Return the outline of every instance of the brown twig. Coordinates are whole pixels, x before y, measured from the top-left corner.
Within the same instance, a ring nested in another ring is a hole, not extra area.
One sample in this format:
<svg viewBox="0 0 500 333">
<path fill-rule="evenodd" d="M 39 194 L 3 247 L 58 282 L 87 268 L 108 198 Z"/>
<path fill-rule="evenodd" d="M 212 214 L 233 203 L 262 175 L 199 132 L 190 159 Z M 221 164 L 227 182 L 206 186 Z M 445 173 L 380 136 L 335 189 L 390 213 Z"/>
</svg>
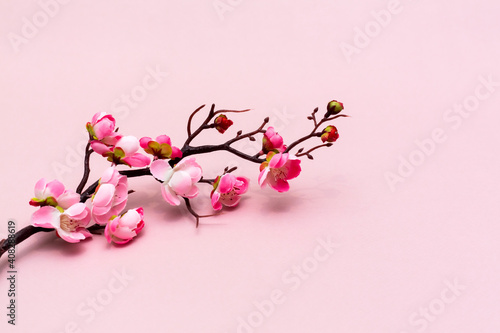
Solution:
<svg viewBox="0 0 500 333">
<path fill-rule="evenodd" d="M 198 228 L 200 218 L 204 218 L 214 216 L 212 215 L 200 215 L 194 211 L 194 210 L 191 205 L 190 200 L 187 198 L 183 198 L 186 204 L 186 206 L 188 210 L 196 219 L 196 228 Z"/>
<path fill-rule="evenodd" d="M 328 121 L 330 121 L 336 119 L 340 117 L 349 117 L 346 115 L 337 115 L 333 117 L 327 118 L 325 118 L 325 117 L 318 122 L 316 121 L 315 114 L 317 112 L 317 108 L 312 112 L 311 116 L 308 116 L 308 119 L 312 119 L 314 122 L 314 127 L 312 131 L 310 133 L 288 145 L 284 153 L 288 153 L 290 151 L 299 144 L 311 138 L 316 137 L 320 137 L 322 133 L 323 132 L 316 132 L 321 125 Z"/>
<path fill-rule="evenodd" d="M 310 155 L 311 152 L 317 149 L 324 147 L 329 147 L 333 145 L 332 143 L 327 143 L 325 144 L 319 145 L 308 150 L 309 151 L 303 152 L 302 153 L 302 149 L 297 152 L 295 156 L 297 157 L 306 156 L 310 159 L 313 159 L 312 155 Z"/>
<path fill-rule="evenodd" d="M 89 137 L 89 142 L 88 142 L 85 150 L 84 171 L 83 177 L 76 190 L 76 193 L 81 194 L 83 189 L 87 183 L 90 175 L 90 157 L 94 150 L 90 149 L 91 144 L 91 140 Z"/>
</svg>

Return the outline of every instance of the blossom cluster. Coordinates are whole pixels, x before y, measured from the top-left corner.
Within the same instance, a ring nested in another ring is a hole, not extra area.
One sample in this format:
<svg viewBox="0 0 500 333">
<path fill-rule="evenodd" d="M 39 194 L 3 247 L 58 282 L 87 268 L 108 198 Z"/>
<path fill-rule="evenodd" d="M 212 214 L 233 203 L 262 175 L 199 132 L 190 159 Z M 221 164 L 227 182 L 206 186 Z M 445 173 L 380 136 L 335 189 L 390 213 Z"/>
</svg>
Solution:
<svg viewBox="0 0 500 333">
<path fill-rule="evenodd" d="M 131 174 L 117 168 L 120 164 L 132 168 L 143 168 L 129 171 L 142 171 L 136 174 L 152 176 L 159 182 L 163 198 L 169 205 L 178 206 L 184 201 L 192 214 L 199 218 L 192 210 L 189 201 L 200 194 L 199 183 L 211 184 L 210 201 L 214 211 L 238 205 L 241 199 L 249 190 L 250 178 L 233 175 L 234 168 L 227 167 L 224 172 L 211 179 L 205 178 L 201 167 L 194 156 L 200 149 L 189 145 L 191 140 L 203 130 L 212 128 L 223 134 L 233 125 L 233 121 L 228 118 L 227 113 L 248 111 L 223 110 L 215 112 L 212 106 L 209 116 L 196 132 L 191 133 L 191 119 L 199 109 L 194 112 L 188 123 L 188 139 L 181 148 L 174 146 L 170 137 L 163 134 L 153 139 L 147 136 L 140 138 L 119 133 L 114 116 L 104 112 L 96 113 L 86 126 L 89 136 L 89 146 L 86 152 L 86 160 L 93 153 L 100 155 L 111 163 L 96 183 L 82 193 L 90 172 L 88 166 L 81 184 L 81 190 L 73 191 L 57 180 L 48 181 L 42 177 L 35 185 L 35 194 L 29 204 L 39 209 L 32 214 L 32 225 L 36 227 L 54 229 L 59 237 L 68 242 L 75 243 L 90 237 L 95 230 L 103 229 L 106 240 L 110 243 L 125 244 L 138 235 L 145 225 L 143 207 L 127 208 L 128 197 L 133 191 L 129 191 L 128 178 Z M 329 146 L 339 138 L 337 127 L 329 125 L 319 132 L 320 125 L 338 117 L 343 108 L 342 103 L 331 100 L 322 119 L 316 120 L 317 109 L 307 118 L 314 121 L 314 128 L 311 133 L 287 145 L 281 135 L 271 126 L 266 126 L 268 117 L 257 131 L 245 134 L 239 131 L 235 138 L 220 146 L 210 146 L 212 150 L 227 150 L 234 153 L 231 143 L 246 138 L 255 141 L 254 135 L 262 134 L 261 151 L 255 156 L 249 156 L 242 153 L 236 154 L 260 165 L 255 174 L 260 187 L 269 187 L 279 192 L 287 192 L 290 188 L 289 181 L 299 176 L 301 172 L 301 162 L 300 157 L 305 156 L 312 159 L 310 152 L 320 147 Z M 294 155 L 290 152 L 294 147 L 311 138 L 319 138 L 323 144 L 304 153 L 302 148 Z"/>
</svg>

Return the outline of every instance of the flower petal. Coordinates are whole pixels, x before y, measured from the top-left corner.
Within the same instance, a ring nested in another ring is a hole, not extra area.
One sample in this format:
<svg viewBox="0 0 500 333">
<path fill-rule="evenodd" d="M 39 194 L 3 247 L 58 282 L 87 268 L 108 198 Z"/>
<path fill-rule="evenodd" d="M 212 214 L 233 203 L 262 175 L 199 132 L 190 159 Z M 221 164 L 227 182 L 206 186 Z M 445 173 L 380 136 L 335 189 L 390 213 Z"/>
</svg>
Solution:
<svg viewBox="0 0 500 333">
<path fill-rule="evenodd" d="M 298 177 L 301 171 L 301 168 L 300 163 L 301 163 L 300 159 L 289 159 L 287 163 L 287 168 L 288 170 L 286 179 L 292 179 Z"/>
<path fill-rule="evenodd" d="M 174 172 L 168 183 L 168 186 L 174 191 L 178 194 L 182 196 L 190 191 L 193 184 L 190 176 L 188 172 L 182 171 L 178 171 Z"/>
<path fill-rule="evenodd" d="M 249 179 L 248 179 L 245 177 L 237 177 L 235 187 L 236 187 L 235 192 L 238 194 L 243 194 L 247 192 L 249 185 Z"/>
<path fill-rule="evenodd" d="M 144 149 L 148 148 L 148 143 L 153 140 L 149 137 L 144 137 L 140 139 L 140 146 Z"/>
<path fill-rule="evenodd" d="M 46 183 L 47 185 L 45 178 L 41 178 L 35 185 L 35 197 L 39 199 L 46 199 L 44 198 L 43 198 L 46 187 Z"/>
<path fill-rule="evenodd" d="M 165 183 L 162 187 L 161 185 L 162 194 L 165 200 L 172 205 L 177 206 L 181 205 L 180 204 L 180 200 L 176 193 L 167 185 Z"/>
<path fill-rule="evenodd" d="M 77 203 L 69 208 L 63 213 L 67 215 L 71 218 L 79 220 L 84 218 L 87 214 L 87 208 L 85 204 L 81 203 Z"/>
<path fill-rule="evenodd" d="M 115 193 L 115 188 L 116 187 L 111 184 L 100 184 L 99 188 L 92 201 L 94 206 L 107 206 L 110 204 L 114 197 Z"/>
<path fill-rule="evenodd" d="M 57 202 L 59 206 L 66 210 L 67 209 L 73 205 L 77 204 L 80 200 L 80 195 L 70 190 L 66 190 L 64 193 L 57 198 Z"/>
<path fill-rule="evenodd" d="M 98 141 L 92 141 L 91 144 L 91 148 L 97 153 L 103 155 L 106 153 L 110 152 L 111 150 L 108 146 Z"/>
<path fill-rule="evenodd" d="M 224 198 L 221 198 L 220 202 L 224 205 L 230 207 L 232 207 L 237 206 L 241 198 L 239 195 L 231 195 L 233 196 L 228 196 Z"/>
<path fill-rule="evenodd" d="M 115 146 L 116 147 L 120 148 L 124 151 L 126 156 L 129 156 L 134 154 L 138 151 L 139 147 L 140 146 L 139 141 L 136 137 L 132 136 L 124 136 L 119 140 Z"/>
<path fill-rule="evenodd" d="M 284 192 L 288 191 L 290 187 L 288 182 L 286 180 L 280 179 L 274 180 L 274 177 L 273 179 L 269 181 L 269 185 L 274 189 L 279 192 Z"/>
<path fill-rule="evenodd" d="M 220 178 L 219 187 L 219 191 L 222 193 L 226 193 L 230 192 L 233 188 L 236 182 L 236 178 L 234 175 L 230 174 L 225 174 Z"/>
<path fill-rule="evenodd" d="M 61 212 L 54 207 L 50 206 L 46 206 L 42 207 L 38 210 L 32 215 L 31 220 L 32 225 L 39 227 L 48 228 L 59 228 L 60 224 L 60 218 Z"/>
<path fill-rule="evenodd" d="M 289 157 L 288 153 L 278 153 L 280 154 L 275 154 L 272 158 L 269 163 L 269 167 L 272 168 L 281 168 L 287 162 Z"/>
<path fill-rule="evenodd" d="M 53 197 L 57 199 L 65 190 L 65 186 L 59 181 L 58 180 L 54 180 L 48 183 L 47 182 L 46 188 L 43 194 L 47 197 Z"/>
<path fill-rule="evenodd" d="M 214 191 L 211 198 L 211 203 L 214 209 L 216 210 L 220 210 L 222 209 L 222 205 L 219 201 L 220 197 L 220 193 L 218 191 Z"/>
<path fill-rule="evenodd" d="M 155 162 L 154 160 L 150 167 L 150 170 L 153 176 L 157 179 L 164 182 L 166 179 L 167 173 L 172 169 L 168 162 L 165 160 L 156 160 Z"/>
<path fill-rule="evenodd" d="M 148 157 L 144 155 L 139 153 L 136 153 L 131 156 L 126 157 L 122 159 L 122 160 L 128 164 L 133 167 L 145 167 L 149 165 L 151 161 L 152 160 Z"/>
<path fill-rule="evenodd" d="M 268 167 L 264 169 L 260 172 L 258 179 L 258 182 L 261 187 L 264 187 L 266 185 L 269 172 L 270 172 L 270 169 Z"/>
<path fill-rule="evenodd" d="M 161 144 L 163 143 L 167 143 L 165 144 L 171 145 L 171 140 L 169 136 L 165 135 L 161 135 L 157 137 L 156 140 L 156 141 Z"/>
</svg>

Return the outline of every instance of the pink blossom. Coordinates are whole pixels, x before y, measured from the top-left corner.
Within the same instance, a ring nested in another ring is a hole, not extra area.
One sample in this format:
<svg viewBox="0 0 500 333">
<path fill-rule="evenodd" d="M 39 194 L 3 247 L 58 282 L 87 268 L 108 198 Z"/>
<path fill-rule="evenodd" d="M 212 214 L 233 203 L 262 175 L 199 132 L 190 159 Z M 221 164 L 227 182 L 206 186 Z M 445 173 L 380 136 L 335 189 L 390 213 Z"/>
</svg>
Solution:
<svg viewBox="0 0 500 333">
<path fill-rule="evenodd" d="M 240 195 L 245 193 L 248 189 L 249 180 L 244 177 L 236 177 L 231 174 L 225 174 L 220 177 L 217 177 L 214 185 L 214 189 L 211 193 L 211 201 L 212 205 L 215 210 L 221 210 L 223 205 L 225 206 L 232 207 L 237 205 L 241 199 Z"/>
<path fill-rule="evenodd" d="M 116 165 L 123 164 L 133 167 L 143 167 L 148 166 L 151 161 L 150 158 L 138 152 L 139 148 L 140 148 L 139 141 L 135 136 L 124 136 L 118 140 L 118 141 L 112 148 L 98 141 L 93 141 L 91 144 L 93 150 L 103 156 L 108 158 L 108 160 Z"/>
<path fill-rule="evenodd" d="M 265 133 L 263 139 L 262 151 L 265 155 L 266 154 L 271 151 L 277 150 L 279 152 L 283 152 L 286 148 L 286 147 L 283 143 L 283 138 L 276 132 L 275 131 L 273 127 L 269 127 Z"/>
<path fill-rule="evenodd" d="M 174 159 L 182 157 L 182 153 L 180 149 L 176 147 L 172 146 L 171 139 L 166 135 L 161 135 L 156 138 L 156 142 L 149 137 L 144 137 L 140 139 L 140 145 L 147 153 L 155 156 L 155 158 L 162 159 Z"/>
<path fill-rule="evenodd" d="M 267 155 L 266 161 L 261 164 L 260 169 L 261 170 L 258 181 L 262 188 L 267 184 L 278 192 L 285 192 L 289 190 L 289 185 L 288 180 L 295 178 L 301 173 L 300 159 L 290 157 L 288 153 L 274 153 L 272 152 Z"/>
<path fill-rule="evenodd" d="M 30 205 L 38 207 L 39 206 L 51 206 L 55 207 L 59 206 L 66 209 L 80 201 L 80 195 L 70 190 L 66 190 L 64 185 L 56 179 L 52 181 L 47 183 L 45 179 L 41 178 L 35 185 L 35 197 L 30 200 Z"/>
<path fill-rule="evenodd" d="M 32 215 L 32 224 L 37 227 L 50 228 L 54 228 L 58 236 L 70 243 L 75 243 L 92 236 L 86 228 L 90 224 L 91 217 L 89 209 L 82 203 L 78 203 L 64 210 L 60 207 L 56 208 L 51 206 L 42 207 Z"/>
<path fill-rule="evenodd" d="M 124 244 L 128 242 L 133 238 L 143 229 L 144 225 L 143 216 L 144 218 L 144 212 L 142 206 L 141 208 L 133 209 L 129 210 L 121 216 L 117 216 L 113 217 L 105 227 L 104 234 L 108 242 L 109 243 L 113 242 L 117 244 Z"/>
<path fill-rule="evenodd" d="M 87 129 L 90 135 L 93 139 L 101 142 L 106 145 L 111 146 L 115 145 L 118 140 L 122 137 L 122 136 L 115 132 L 115 120 L 113 116 L 104 112 L 101 112 L 94 115 L 91 122 L 87 123 Z"/>
<path fill-rule="evenodd" d="M 152 175 L 157 179 L 163 182 L 162 193 L 165 200 L 172 205 L 176 206 L 180 204 L 180 197 L 189 198 L 195 198 L 198 194 L 198 190 L 196 183 L 202 178 L 202 169 L 196 162 L 194 157 L 190 157 L 182 160 L 172 168 L 166 160 L 157 160 L 152 163 L 151 168 Z"/>
<path fill-rule="evenodd" d="M 122 175 L 114 168 L 111 167 L 106 170 L 101 178 L 95 194 L 92 198 L 92 216 L 95 222 L 100 225 L 105 225 L 113 215 L 117 215 L 122 212 L 126 205 L 128 198 L 128 182 L 127 177 Z"/>
</svg>

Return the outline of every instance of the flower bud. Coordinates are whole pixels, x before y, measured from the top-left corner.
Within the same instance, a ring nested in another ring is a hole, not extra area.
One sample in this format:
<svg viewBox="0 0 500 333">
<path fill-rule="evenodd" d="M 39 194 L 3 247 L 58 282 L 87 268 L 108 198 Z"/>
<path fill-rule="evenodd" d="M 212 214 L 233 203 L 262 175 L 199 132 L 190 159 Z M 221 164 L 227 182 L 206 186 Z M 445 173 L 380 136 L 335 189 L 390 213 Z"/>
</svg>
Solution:
<svg viewBox="0 0 500 333">
<path fill-rule="evenodd" d="M 144 225 L 144 212 L 142 207 L 138 208 L 129 210 L 121 216 L 116 216 L 111 219 L 106 225 L 104 233 L 106 238 L 109 243 L 113 242 L 117 244 L 124 244 L 136 237 L 139 232 L 143 229 Z"/>
<path fill-rule="evenodd" d="M 225 116 L 226 115 L 221 114 L 214 120 L 216 130 L 217 129 L 222 135 L 232 124 L 233 126 L 233 122 Z"/>
<path fill-rule="evenodd" d="M 262 143 L 262 152 L 266 154 L 271 151 L 277 150 L 279 152 L 283 152 L 286 148 L 285 144 L 284 146 L 283 138 L 275 131 L 273 127 L 269 127 L 264 134 Z"/>
<path fill-rule="evenodd" d="M 329 102 L 327 106 L 327 111 L 325 115 L 325 118 L 327 118 L 332 115 L 335 115 L 341 112 L 344 108 L 343 103 L 339 102 L 335 100 L 333 100 Z"/>
<path fill-rule="evenodd" d="M 331 125 L 329 126 L 327 126 L 323 131 L 321 137 L 322 142 L 334 142 L 339 138 L 339 134 L 337 129 L 335 126 Z"/>
</svg>

